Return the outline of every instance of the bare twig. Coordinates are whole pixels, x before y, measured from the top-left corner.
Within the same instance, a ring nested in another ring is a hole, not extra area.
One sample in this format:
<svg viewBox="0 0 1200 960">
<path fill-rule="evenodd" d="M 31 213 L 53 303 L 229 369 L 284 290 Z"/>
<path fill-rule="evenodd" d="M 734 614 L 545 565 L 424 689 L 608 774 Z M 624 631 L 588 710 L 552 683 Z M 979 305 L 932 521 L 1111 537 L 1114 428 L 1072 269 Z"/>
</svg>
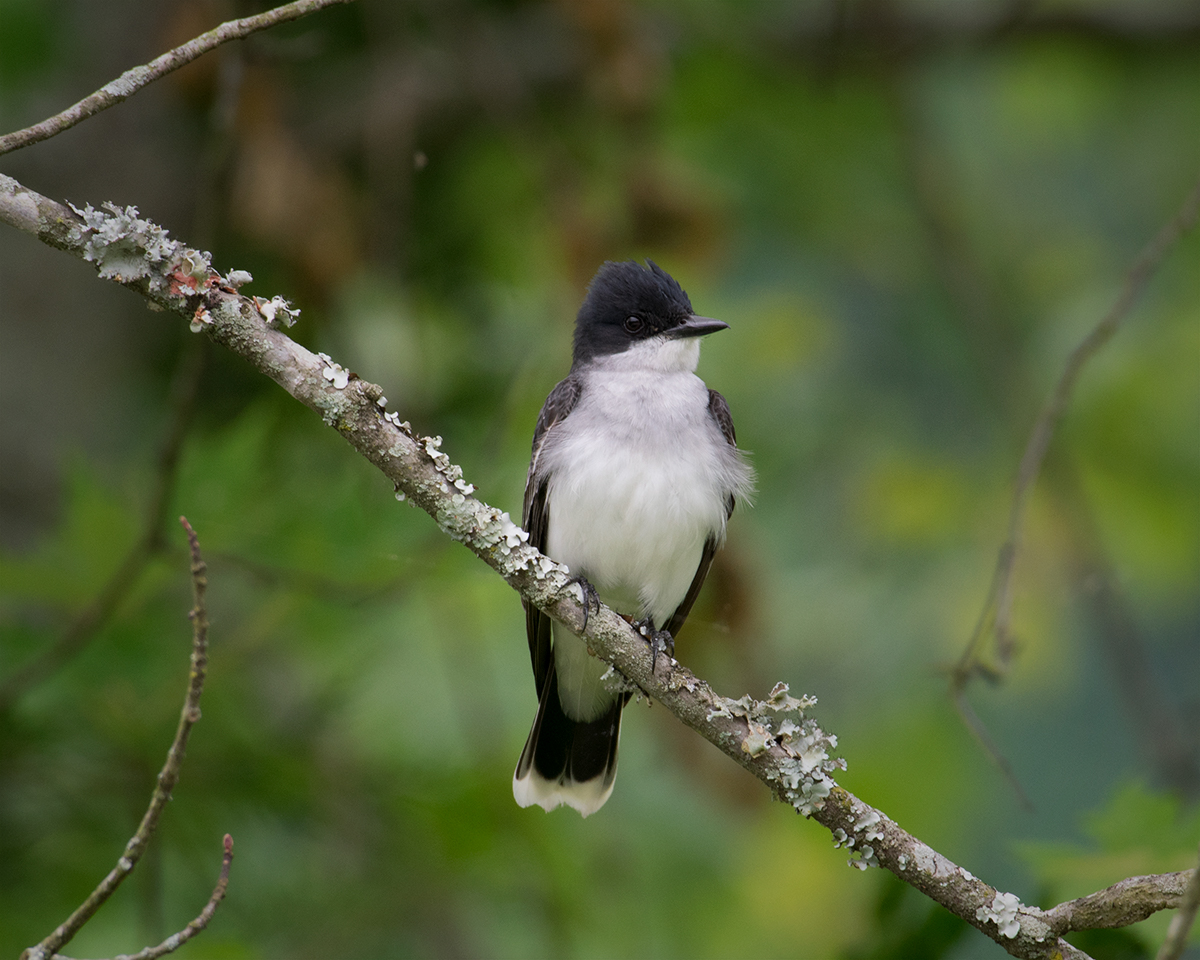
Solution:
<svg viewBox="0 0 1200 960">
<path fill-rule="evenodd" d="M 977 715 L 965 696 L 965 688 L 953 688 L 952 697 L 956 709 L 965 725 L 976 739 L 986 756 L 990 759 L 1007 781 L 1024 809 L 1033 813 L 1034 806 L 1007 758 L 1000 750 L 981 719 Z"/>
<path fill-rule="evenodd" d="M 1168 874 L 1130 877 L 1095 893 L 1060 904 L 1045 913 L 1046 919 L 1058 933 L 1094 929 L 1112 929 L 1139 922 L 1159 911 L 1180 906 L 1185 890 L 1194 871 L 1180 871 Z"/>
<path fill-rule="evenodd" d="M 1070 541 L 1070 556 L 1074 579 L 1094 621 L 1094 636 L 1110 667 L 1117 692 L 1124 704 L 1139 745 L 1138 756 L 1149 766 L 1154 779 L 1186 801 L 1200 798 L 1200 730 L 1186 718 L 1182 704 L 1153 668 L 1147 644 L 1104 543 L 1092 505 L 1072 458 L 1059 458 L 1047 478 L 1056 500 L 1056 512 L 1065 519 Z"/>
<path fill-rule="evenodd" d="M 1040 470 L 1055 429 L 1070 403 L 1075 384 L 1084 365 L 1109 341 L 1129 314 L 1156 270 L 1168 252 L 1184 234 L 1194 227 L 1200 214 L 1200 180 L 1194 186 L 1179 211 L 1159 232 L 1143 250 L 1129 270 L 1120 293 L 1110 309 L 1070 354 L 1050 399 L 1039 415 L 1021 460 L 1008 522 L 1006 541 L 999 554 L 997 566 L 997 588 L 993 599 L 995 614 L 992 629 L 1001 648 L 1008 642 L 1012 592 L 1012 576 L 1020 546 L 1020 534 L 1031 490 Z M 964 654 L 963 663 L 972 658 L 979 639 L 978 632 Z"/>
<path fill-rule="evenodd" d="M 35 125 L 0 137 L 0 155 L 51 138 L 91 116 L 123 101 L 150 83 L 194 60 L 224 43 L 304 16 L 334 4 L 353 2 L 353 0 L 294 0 L 296 1 L 253 16 L 226 22 L 145 64 L 128 70 L 119 77 L 62 112 Z"/>
<path fill-rule="evenodd" d="M 1189 933 L 1200 908 L 1200 851 L 1198 851 L 1197 865 L 1191 872 L 1191 876 L 1178 907 L 1176 915 L 1171 920 L 1165 940 L 1156 956 L 1156 960 L 1179 960 L 1187 943 Z"/>
<path fill-rule="evenodd" d="M 189 615 L 194 630 L 188 687 L 174 739 L 168 751 L 166 762 L 159 774 L 149 806 L 135 834 L 128 842 L 117 864 L 70 917 L 39 944 L 26 950 L 21 960 L 46 960 L 53 957 L 82 927 L 108 899 L 134 868 L 153 836 L 161 814 L 177 782 L 192 727 L 200 718 L 200 701 L 207 669 L 207 620 L 204 601 L 207 584 L 206 568 L 195 532 L 184 517 L 179 519 L 187 532 L 190 548 L 194 603 Z M 230 840 L 228 856 L 232 856 Z"/>
<path fill-rule="evenodd" d="M 109 619 L 137 582 L 147 563 L 163 549 L 163 529 L 170 498 L 174 490 L 180 453 L 192 418 L 205 364 L 206 346 L 202 341 L 191 340 L 186 343 L 181 353 L 173 380 L 170 423 L 159 450 L 153 488 L 146 509 L 142 532 L 108 580 L 89 604 L 83 608 L 56 641 L 0 683 L 0 712 L 5 711 L 27 691 L 42 681 L 84 648 Z"/>
<path fill-rule="evenodd" d="M 200 255 L 127 209 L 76 213 L 0 175 L 0 218 L 52 245 L 97 263 L 101 275 L 119 281 L 163 308 L 186 317 L 194 327 L 235 352 L 315 411 L 393 483 L 398 493 L 430 514 L 447 535 L 462 543 L 493 568 L 525 598 L 584 638 L 591 651 L 763 782 L 777 798 L 824 825 L 856 858 L 856 865 L 885 867 L 1020 957 L 1086 957 L 1060 937 L 1070 924 L 1083 924 L 1081 911 L 1046 912 L 1023 904 L 963 870 L 835 783 L 830 773 L 841 764 L 827 753 L 832 741 L 804 713 L 805 704 L 775 690 L 767 701 L 725 699 L 680 664 L 660 660 L 658 672 L 651 671 L 644 643 L 625 620 L 605 606 L 585 622 L 578 596 L 563 568 L 525 543 L 525 534 L 506 515 L 473 496 L 474 488 L 440 449 L 441 438 L 422 437 L 386 409 L 381 388 L 356 377 L 324 355 L 316 356 L 277 329 L 278 310 L 263 300 L 243 296 Z M 1137 890 L 1158 890 L 1158 910 L 1178 903 L 1173 877 L 1143 879 Z M 107 244 L 119 244 L 122 273 L 110 269 Z M 791 713 L 801 724 L 782 722 L 777 712 Z M 1117 893 L 1115 910 L 1134 892 L 1121 891 Z M 137 270 L 129 270 L 132 256 L 145 257 Z"/>
<path fill-rule="evenodd" d="M 205 929 L 226 894 L 233 857 L 233 838 L 227 833 L 223 839 L 224 854 L 217 884 L 209 900 L 199 915 L 178 932 L 169 937 L 156 946 L 146 948 L 136 954 L 128 955 L 120 955 L 112 960 L 153 960 L 173 952 L 201 931 Z M 73 959 L 56 953 L 50 960 L 71 960 Z"/>
<path fill-rule="evenodd" d="M 1069 405 L 1077 379 L 1084 366 L 1113 336 L 1127 317 L 1165 256 L 1184 234 L 1194 227 L 1200 215 L 1200 184 L 1198 180 L 1177 214 L 1166 224 L 1142 251 L 1127 273 L 1121 291 L 1108 311 L 1070 354 L 1053 392 L 1038 417 L 1020 462 L 1010 510 L 1005 541 L 1000 550 L 987 597 L 975 628 L 951 676 L 951 686 L 957 698 L 973 676 L 987 671 L 980 657 L 980 647 L 989 635 L 994 637 L 1001 670 L 1007 665 L 1012 643 L 1010 632 L 1013 575 L 1020 548 L 1020 536 L 1032 488 L 1039 474 L 1054 431 Z"/>
</svg>

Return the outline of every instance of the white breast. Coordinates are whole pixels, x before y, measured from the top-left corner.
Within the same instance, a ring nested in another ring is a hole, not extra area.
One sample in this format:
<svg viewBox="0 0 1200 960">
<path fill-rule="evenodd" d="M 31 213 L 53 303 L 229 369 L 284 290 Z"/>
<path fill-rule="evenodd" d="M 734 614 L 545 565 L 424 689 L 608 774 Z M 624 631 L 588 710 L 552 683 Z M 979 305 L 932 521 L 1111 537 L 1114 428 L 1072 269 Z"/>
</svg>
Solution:
<svg viewBox="0 0 1200 960">
<path fill-rule="evenodd" d="M 589 375 L 577 406 L 548 438 L 542 464 L 549 473 L 548 554 L 588 578 L 606 601 L 628 615 L 650 617 L 661 627 L 684 597 L 697 569 L 706 539 L 723 539 L 728 498 L 747 486 L 749 470 L 724 438 L 708 410 L 708 391 L 702 381 L 689 371 L 667 373 L 600 369 Z"/>
<path fill-rule="evenodd" d="M 707 539 L 723 540 L 729 496 L 746 496 L 752 483 L 750 469 L 726 439 L 710 413 L 708 388 L 694 375 L 699 353 L 699 341 L 655 339 L 595 362 L 583 376 L 582 394 L 567 418 L 550 429 L 540 454 L 536 473 L 549 476 L 547 495 L 547 553 L 595 586 L 606 605 L 635 618 L 649 617 L 661 629 L 683 600 L 699 566 Z M 588 722 L 604 714 L 616 696 L 600 679 L 607 665 L 589 656 L 582 642 L 556 622 L 553 631 L 560 700 L 568 716 Z"/>
</svg>

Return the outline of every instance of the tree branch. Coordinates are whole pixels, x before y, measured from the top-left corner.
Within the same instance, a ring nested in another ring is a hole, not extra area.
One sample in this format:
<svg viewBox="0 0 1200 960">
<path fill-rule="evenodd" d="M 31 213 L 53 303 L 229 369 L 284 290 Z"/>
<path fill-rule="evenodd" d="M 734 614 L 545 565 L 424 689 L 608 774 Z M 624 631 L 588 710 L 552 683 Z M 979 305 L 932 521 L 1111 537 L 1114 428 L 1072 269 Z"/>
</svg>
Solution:
<svg viewBox="0 0 1200 960">
<path fill-rule="evenodd" d="M 50 138 L 94 115 L 123 101 L 150 83 L 196 59 L 224 43 L 304 16 L 337 3 L 348 3 L 354 0 L 294 0 L 296 1 L 253 16 L 226 22 L 145 64 L 128 70 L 119 77 L 62 112 L 35 125 L 0 137 L 0 155 Z"/>
<path fill-rule="evenodd" d="M 1060 936 L 1092 921 L 1083 907 L 1039 911 L 977 879 L 835 783 L 831 774 L 845 764 L 831 755 L 837 739 L 825 733 L 807 713 L 814 700 L 789 697 L 786 684 L 778 684 L 766 700 L 724 698 L 682 665 L 663 657 L 653 673 L 644 640 L 618 615 L 605 606 L 584 625 L 578 587 L 569 584 L 566 568 L 535 550 L 510 516 L 473 497 L 474 488 L 441 450 L 441 437 L 421 437 L 387 408 L 381 388 L 358 377 L 323 354 L 315 355 L 276 329 L 295 315 L 279 297 L 266 301 L 241 295 L 236 288 L 250 278 L 237 270 L 224 277 L 212 269 L 208 256 L 170 239 L 162 229 L 138 217 L 135 208 L 68 209 L 0 175 L 0 219 L 96 265 L 100 275 L 134 289 L 156 306 L 189 318 L 193 329 L 234 351 L 315 412 L 393 483 L 398 495 L 427 511 L 446 534 L 477 554 L 526 599 L 582 637 L 591 651 L 620 671 L 614 682 L 630 682 L 761 780 L 776 797 L 829 829 L 857 867 L 883 866 L 989 936 L 1017 957 L 1085 957 Z M 1173 906 L 1179 899 L 1177 875 L 1126 882 L 1107 902 Z M 1149 889 L 1157 899 L 1142 896 Z"/>
<path fill-rule="evenodd" d="M 1128 271 L 1118 296 L 1108 311 L 1070 354 L 1049 399 L 1038 416 L 1020 462 L 1009 514 L 1005 543 L 1001 547 L 985 601 L 975 627 L 951 675 L 951 687 L 956 704 L 977 737 L 982 726 L 968 718 L 963 694 L 968 683 L 975 675 L 996 676 L 996 671 L 984 664 L 979 655 L 980 647 L 989 635 L 994 637 L 1002 669 L 1006 667 L 1011 647 L 1010 627 L 1013 576 L 1020 549 L 1022 527 L 1031 492 L 1039 474 L 1053 435 L 1070 402 L 1076 382 L 1084 366 L 1113 336 L 1128 316 L 1167 253 L 1200 220 L 1200 183 L 1199 179 L 1176 214 L 1143 249 Z"/>
<path fill-rule="evenodd" d="M 207 670 L 207 619 L 204 599 L 207 585 L 206 566 L 202 558 L 197 537 L 185 517 L 179 519 L 187 533 L 190 547 L 194 605 L 189 615 L 194 630 L 188 687 L 174 739 L 169 749 L 165 763 L 157 778 L 151 801 L 135 834 L 128 842 L 117 864 L 88 897 L 67 919 L 39 944 L 24 951 L 21 960 L 52 960 L 60 948 L 72 939 L 132 871 L 148 845 L 157 827 L 160 816 L 177 782 L 192 727 L 200 718 L 200 700 Z M 232 853 L 232 838 L 225 836 L 225 859 L 220 880 L 208 907 L 186 930 L 165 942 L 177 941 L 171 950 L 202 929 L 224 895 Z M 202 921 L 192 933 L 185 932 Z"/>
<path fill-rule="evenodd" d="M 1142 921 L 1157 911 L 1179 907 L 1190 878 L 1196 872 L 1192 870 L 1160 875 L 1142 876 L 1128 878 L 1095 893 L 1060 904 L 1045 913 L 1047 922 L 1059 933 L 1092 929 L 1121 927 Z"/>
<path fill-rule="evenodd" d="M 1198 850 L 1197 866 L 1190 871 L 1191 876 L 1178 907 L 1178 912 L 1172 919 L 1165 939 L 1157 955 L 1155 960 L 1178 960 L 1182 955 L 1192 926 L 1200 909 L 1200 850 Z"/>
<path fill-rule="evenodd" d="M 230 835 L 226 834 L 223 839 L 224 854 L 217 884 L 209 900 L 199 915 L 178 932 L 172 935 L 156 946 L 146 948 L 135 954 L 118 956 L 113 960 L 153 960 L 173 952 L 200 932 L 205 929 L 226 894 L 233 857 L 233 841 Z M 55 954 L 50 960 L 73 960 L 62 954 Z"/>
</svg>

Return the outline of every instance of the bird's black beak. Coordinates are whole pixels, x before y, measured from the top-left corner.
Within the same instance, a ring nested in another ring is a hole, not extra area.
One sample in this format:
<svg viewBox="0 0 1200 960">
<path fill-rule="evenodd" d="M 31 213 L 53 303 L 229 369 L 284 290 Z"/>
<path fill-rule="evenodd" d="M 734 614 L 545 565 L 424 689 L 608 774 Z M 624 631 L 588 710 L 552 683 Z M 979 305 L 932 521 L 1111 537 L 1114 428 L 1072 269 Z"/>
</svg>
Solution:
<svg viewBox="0 0 1200 960">
<path fill-rule="evenodd" d="M 729 324 L 716 319 L 692 315 L 683 322 L 663 332 L 665 336 L 674 339 L 679 339 L 702 336 L 728 328 Z"/>
</svg>

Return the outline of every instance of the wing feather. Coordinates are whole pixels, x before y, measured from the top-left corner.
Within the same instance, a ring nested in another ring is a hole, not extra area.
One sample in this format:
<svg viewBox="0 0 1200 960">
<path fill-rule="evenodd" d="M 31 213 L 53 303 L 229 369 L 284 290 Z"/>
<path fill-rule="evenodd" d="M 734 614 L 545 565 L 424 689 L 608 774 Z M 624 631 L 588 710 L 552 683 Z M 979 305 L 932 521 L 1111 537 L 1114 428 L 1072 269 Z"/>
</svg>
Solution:
<svg viewBox="0 0 1200 960">
<path fill-rule="evenodd" d="M 522 525 L 530 536 L 529 543 L 544 553 L 547 542 L 548 512 L 546 501 L 548 478 L 539 468 L 544 445 L 556 425 L 565 419 L 577 403 L 581 390 L 581 385 L 577 378 L 568 376 L 553 389 L 542 407 L 534 432 L 531 460 L 524 496 Z M 536 687 L 540 697 L 545 681 L 551 674 L 553 664 L 551 650 L 551 620 L 533 605 L 523 601 L 526 616 L 527 634 Z"/>
<path fill-rule="evenodd" d="M 705 543 L 701 559 L 694 577 L 684 598 L 664 627 L 674 638 L 685 622 L 707 576 L 718 548 L 718 543 L 716 537 L 710 537 Z M 724 397 L 715 390 L 709 389 L 709 411 L 726 440 L 731 446 L 736 447 L 736 435 L 728 405 Z M 734 496 L 730 494 L 726 509 L 726 518 L 732 515 L 736 500 Z"/>
</svg>

